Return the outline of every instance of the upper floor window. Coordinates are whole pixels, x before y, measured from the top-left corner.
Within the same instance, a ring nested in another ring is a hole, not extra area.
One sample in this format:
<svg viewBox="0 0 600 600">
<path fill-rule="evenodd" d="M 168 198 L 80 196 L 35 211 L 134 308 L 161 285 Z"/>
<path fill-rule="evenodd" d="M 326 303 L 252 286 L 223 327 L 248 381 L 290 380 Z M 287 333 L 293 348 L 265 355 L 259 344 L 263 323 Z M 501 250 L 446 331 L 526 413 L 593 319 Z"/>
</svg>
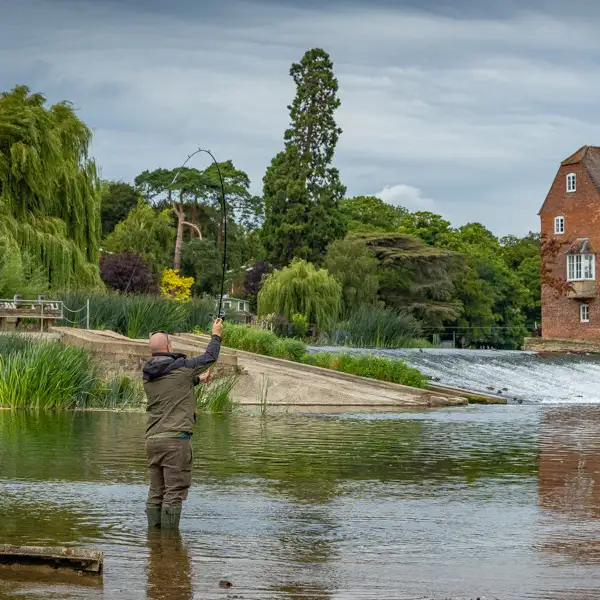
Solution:
<svg viewBox="0 0 600 600">
<path fill-rule="evenodd" d="M 564 217 L 562 216 L 557 216 L 554 220 L 554 233 L 557 234 L 564 234 L 565 228 Z"/>
<path fill-rule="evenodd" d="M 570 281 L 595 280 L 595 255 L 591 254 L 569 254 L 567 257 L 567 280 Z"/>
<path fill-rule="evenodd" d="M 566 186 L 567 192 L 575 192 L 576 190 L 576 175 L 575 173 L 571 173 L 567 175 L 566 180 Z"/>
<path fill-rule="evenodd" d="M 245 310 L 245 306 L 244 302 L 240 301 L 239 303 L 238 301 L 238 311 L 242 312 L 243 311 Z"/>
<path fill-rule="evenodd" d="M 580 322 L 584 323 L 588 323 L 589 321 L 589 305 L 587 304 L 582 304 L 580 307 Z"/>
</svg>

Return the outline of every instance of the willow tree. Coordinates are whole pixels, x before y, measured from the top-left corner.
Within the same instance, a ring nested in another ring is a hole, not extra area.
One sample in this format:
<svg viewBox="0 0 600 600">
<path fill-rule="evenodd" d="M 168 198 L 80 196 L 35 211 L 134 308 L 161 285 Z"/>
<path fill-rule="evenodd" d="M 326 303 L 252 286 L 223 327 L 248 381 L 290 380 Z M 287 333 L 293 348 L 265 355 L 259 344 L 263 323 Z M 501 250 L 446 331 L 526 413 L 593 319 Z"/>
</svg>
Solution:
<svg viewBox="0 0 600 600">
<path fill-rule="evenodd" d="M 300 259 L 295 259 L 289 266 L 272 273 L 265 278 L 262 288 L 258 296 L 258 315 L 278 314 L 290 319 L 297 314 L 304 315 L 310 323 L 316 324 L 319 329 L 325 329 L 331 326 L 339 316 L 341 307 L 342 291 L 342 285 L 324 269 L 316 269 L 314 265 Z"/>
<path fill-rule="evenodd" d="M 28 87 L 20 86 L 0 96 L 0 236 L 17 245 L 32 263 L 32 269 L 41 269 L 53 288 L 77 285 L 88 286 L 100 284 L 98 269 L 98 253 L 100 241 L 100 195 L 95 163 L 87 156 L 92 133 L 77 116 L 69 103 L 61 102 L 48 107 L 45 98 L 39 94 L 30 94 Z"/>
</svg>

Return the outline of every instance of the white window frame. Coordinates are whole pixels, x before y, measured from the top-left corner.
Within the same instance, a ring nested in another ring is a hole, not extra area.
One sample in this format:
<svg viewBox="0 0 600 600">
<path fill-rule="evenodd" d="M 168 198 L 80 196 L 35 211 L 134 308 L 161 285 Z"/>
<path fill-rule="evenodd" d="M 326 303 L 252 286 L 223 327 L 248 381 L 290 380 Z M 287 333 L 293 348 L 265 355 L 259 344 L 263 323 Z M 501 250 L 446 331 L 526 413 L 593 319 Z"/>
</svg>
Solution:
<svg viewBox="0 0 600 600">
<path fill-rule="evenodd" d="M 567 193 L 571 193 L 576 191 L 576 174 L 574 173 L 570 173 L 566 175 L 566 189 Z"/>
<path fill-rule="evenodd" d="M 567 254 L 567 281 L 595 281 L 595 254 Z"/>
<path fill-rule="evenodd" d="M 563 235 L 565 232 L 565 220 L 564 216 L 556 216 L 554 219 L 554 233 L 557 235 Z"/>
<path fill-rule="evenodd" d="M 238 312 L 243 312 L 245 309 L 245 305 L 243 301 L 238 301 Z"/>
<path fill-rule="evenodd" d="M 589 305 L 587 304 L 581 304 L 580 307 L 580 322 L 583 323 L 589 323 L 590 321 L 589 317 L 590 315 Z"/>
</svg>

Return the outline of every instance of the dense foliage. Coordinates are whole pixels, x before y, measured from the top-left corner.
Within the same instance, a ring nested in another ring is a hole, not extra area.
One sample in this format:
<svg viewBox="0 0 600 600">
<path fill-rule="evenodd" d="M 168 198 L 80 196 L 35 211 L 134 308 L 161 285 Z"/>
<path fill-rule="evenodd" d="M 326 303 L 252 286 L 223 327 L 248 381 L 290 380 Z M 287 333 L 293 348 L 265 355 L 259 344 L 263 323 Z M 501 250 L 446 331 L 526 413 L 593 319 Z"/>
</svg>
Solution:
<svg viewBox="0 0 600 600">
<path fill-rule="evenodd" d="M 92 286 L 100 284 L 98 272 L 98 251 L 100 243 L 100 197 L 95 163 L 87 157 L 92 133 L 79 119 L 69 103 L 63 102 L 47 107 L 44 96 L 30 93 L 27 87 L 21 86 L 0 96 L 0 225 L 0 237 L 22 252 L 22 261 L 29 262 L 34 270 L 41 269 L 52 286 L 85 285 Z"/>
<path fill-rule="evenodd" d="M 146 294 L 156 292 L 156 281 L 150 269 L 144 260 L 140 256 L 127 252 L 122 254 L 104 254 L 100 259 L 100 275 L 107 287 L 113 290 L 126 293 L 139 294 Z"/>
<path fill-rule="evenodd" d="M 318 328 L 323 329 L 331 327 L 335 322 L 340 313 L 342 288 L 341 284 L 324 269 L 318 269 L 312 264 L 296 258 L 290 265 L 267 276 L 258 297 L 258 311 L 260 315 L 278 313 L 289 319 L 298 314 L 304 315 L 311 322 L 316 324 Z"/>
</svg>

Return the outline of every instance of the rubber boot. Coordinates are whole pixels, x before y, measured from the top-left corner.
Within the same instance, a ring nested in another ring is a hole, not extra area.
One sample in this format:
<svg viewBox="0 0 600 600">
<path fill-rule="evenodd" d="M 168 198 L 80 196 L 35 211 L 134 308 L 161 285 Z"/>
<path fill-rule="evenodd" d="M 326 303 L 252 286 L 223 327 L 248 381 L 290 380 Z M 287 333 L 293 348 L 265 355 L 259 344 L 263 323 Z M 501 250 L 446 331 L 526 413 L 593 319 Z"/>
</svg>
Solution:
<svg viewBox="0 0 600 600">
<path fill-rule="evenodd" d="M 146 511 L 148 522 L 148 528 L 156 528 L 161 527 L 161 517 L 162 507 L 159 505 L 146 505 Z"/>
<path fill-rule="evenodd" d="M 161 521 L 161 528 L 174 530 L 179 528 L 180 519 L 181 515 L 181 506 L 176 507 L 170 506 L 163 506 L 162 510 Z"/>
</svg>

